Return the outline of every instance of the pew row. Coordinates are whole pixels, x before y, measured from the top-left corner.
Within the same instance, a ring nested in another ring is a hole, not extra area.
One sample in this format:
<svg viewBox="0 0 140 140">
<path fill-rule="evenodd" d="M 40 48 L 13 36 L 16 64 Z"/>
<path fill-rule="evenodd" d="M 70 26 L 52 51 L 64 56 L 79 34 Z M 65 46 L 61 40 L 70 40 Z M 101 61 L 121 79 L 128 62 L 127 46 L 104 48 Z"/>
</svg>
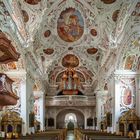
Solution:
<svg viewBox="0 0 140 140">
<path fill-rule="evenodd" d="M 31 135 L 25 136 L 20 138 L 20 140 L 24 139 L 29 140 L 33 140 L 31 139 L 36 140 L 34 139 L 39 140 L 46 140 L 44 139 L 51 140 L 65 140 L 66 136 L 66 131 L 68 130 L 64 129 L 58 129 L 56 130 L 48 130 L 44 132 L 36 133 Z"/>
<path fill-rule="evenodd" d="M 128 140 L 128 137 L 126 137 L 118 135 L 105 132 L 96 131 L 92 130 L 84 130 L 80 129 L 76 129 L 75 128 L 74 133 L 76 140 L 119 140 L 117 139 L 122 140 Z M 135 138 L 132 139 L 135 140 Z"/>
</svg>

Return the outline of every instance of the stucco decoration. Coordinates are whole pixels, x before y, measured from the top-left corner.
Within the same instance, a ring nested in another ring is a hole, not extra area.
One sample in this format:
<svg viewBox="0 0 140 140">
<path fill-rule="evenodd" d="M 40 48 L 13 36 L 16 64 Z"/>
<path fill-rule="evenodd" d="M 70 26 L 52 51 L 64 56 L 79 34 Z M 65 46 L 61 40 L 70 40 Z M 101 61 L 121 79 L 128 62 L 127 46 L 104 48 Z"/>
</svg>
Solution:
<svg viewBox="0 0 140 140">
<path fill-rule="evenodd" d="M 73 68 L 78 66 L 79 65 L 79 61 L 78 57 L 72 54 L 68 54 L 65 56 L 64 57 L 62 60 L 62 65 L 65 67 L 69 68 L 69 67 Z"/>
<path fill-rule="evenodd" d="M 69 8 L 61 12 L 60 16 L 57 23 L 58 23 L 57 28 L 59 37 L 63 40 L 67 42 L 73 42 L 78 40 L 83 35 L 84 29 L 84 22 L 82 17 L 79 11 L 73 8 Z"/>
</svg>

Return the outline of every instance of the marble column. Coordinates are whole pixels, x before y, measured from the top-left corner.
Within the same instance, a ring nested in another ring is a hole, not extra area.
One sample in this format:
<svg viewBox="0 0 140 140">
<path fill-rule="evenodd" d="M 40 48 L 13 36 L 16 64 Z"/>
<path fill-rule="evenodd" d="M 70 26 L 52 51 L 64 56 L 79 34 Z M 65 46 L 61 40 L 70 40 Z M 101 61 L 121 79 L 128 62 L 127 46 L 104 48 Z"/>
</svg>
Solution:
<svg viewBox="0 0 140 140">
<path fill-rule="evenodd" d="M 113 83 L 115 84 L 111 85 L 115 88 L 112 88 L 112 94 L 113 92 L 112 97 L 112 132 L 118 132 L 118 127 L 119 123 L 118 125 L 118 120 L 120 116 L 120 104 L 121 100 L 120 102 L 121 98 L 119 97 L 121 97 L 120 86 L 119 79 L 116 78 L 118 77 L 115 77 L 112 82 Z"/>
<path fill-rule="evenodd" d="M 140 108 L 139 110 L 140 104 L 140 76 L 137 76 L 136 81 L 136 113 L 140 118 Z"/>
<path fill-rule="evenodd" d="M 102 92 L 100 91 L 99 90 L 96 94 L 96 112 L 97 124 L 96 129 L 99 130 L 100 130 L 101 114 L 101 110 L 102 100 Z"/>
<path fill-rule="evenodd" d="M 40 121 L 39 119 L 40 123 L 40 128 L 42 131 L 45 130 L 45 96 L 43 92 L 41 90 L 41 97 L 39 98 L 40 112 Z"/>
<path fill-rule="evenodd" d="M 23 120 L 22 129 L 22 134 L 24 137 L 27 133 L 29 134 L 31 133 L 31 129 L 29 127 L 29 114 L 32 110 L 33 112 L 32 107 L 33 102 L 30 101 L 31 96 L 33 96 L 33 88 L 32 90 L 33 85 L 33 81 L 31 81 L 29 77 L 26 75 L 25 74 L 25 78 L 23 78 L 20 84 L 20 90 L 21 94 L 20 92 L 21 98 L 20 96 L 21 100 L 21 116 Z"/>
</svg>

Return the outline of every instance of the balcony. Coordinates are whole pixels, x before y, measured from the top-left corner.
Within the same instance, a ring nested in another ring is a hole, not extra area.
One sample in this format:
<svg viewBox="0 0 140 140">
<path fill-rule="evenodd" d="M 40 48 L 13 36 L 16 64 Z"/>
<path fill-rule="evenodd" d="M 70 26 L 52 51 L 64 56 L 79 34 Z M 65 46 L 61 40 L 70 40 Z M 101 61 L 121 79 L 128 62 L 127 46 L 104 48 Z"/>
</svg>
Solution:
<svg viewBox="0 0 140 140">
<path fill-rule="evenodd" d="M 96 99 L 95 96 L 91 96 L 77 95 L 63 95 L 59 96 L 46 96 L 46 107 L 53 106 L 76 106 L 74 107 L 78 106 L 76 107 L 81 106 L 91 106 L 95 107 L 96 103 Z"/>
</svg>

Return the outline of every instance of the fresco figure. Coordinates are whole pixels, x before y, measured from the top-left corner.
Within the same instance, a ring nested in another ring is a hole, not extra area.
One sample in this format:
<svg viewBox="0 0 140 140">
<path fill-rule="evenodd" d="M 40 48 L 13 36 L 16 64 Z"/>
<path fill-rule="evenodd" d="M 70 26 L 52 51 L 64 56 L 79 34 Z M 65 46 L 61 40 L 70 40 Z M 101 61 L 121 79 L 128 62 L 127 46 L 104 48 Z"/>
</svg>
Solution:
<svg viewBox="0 0 140 140">
<path fill-rule="evenodd" d="M 131 70 L 132 68 L 135 57 L 136 56 L 128 56 L 125 63 L 125 69 Z"/>
<path fill-rule="evenodd" d="M 127 87 L 124 91 L 123 102 L 125 105 L 130 105 L 132 101 L 132 94 L 130 89 L 128 88 Z"/>
<path fill-rule="evenodd" d="M 73 8 L 69 8 L 67 9 L 61 13 L 59 18 L 58 20 L 58 24 L 57 28 L 58 30 L 58 34 L 62 40 L 66 41 L 67 42 L 73 42 L 77 40 L 82 36 L 84 28 L 83 30 L 83 26 L 84 26 L 83 20 L 79 11 L 78 11 Z"/>
</svg>

